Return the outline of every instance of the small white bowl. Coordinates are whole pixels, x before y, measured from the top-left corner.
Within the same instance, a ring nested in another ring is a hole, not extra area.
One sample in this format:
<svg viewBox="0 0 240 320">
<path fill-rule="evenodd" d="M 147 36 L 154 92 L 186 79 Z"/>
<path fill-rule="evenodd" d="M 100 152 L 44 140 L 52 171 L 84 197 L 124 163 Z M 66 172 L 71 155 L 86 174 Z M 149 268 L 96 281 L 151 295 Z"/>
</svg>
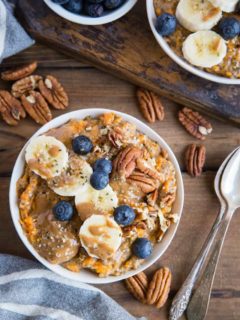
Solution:
<svg viewBox="0 0 240 320">
<path fill-rule="evenodd" d="M 154 247 L 152 255 L 138 268 L 119 276 L 109 276 L 105 278 L 100 278 L 95 274 L 87 270 L 81 270 L 80 273 L 75 273 L 68 270 L 59 265 L 52 264 L 38 254 L 27 238 L 21 226 L 18 205 L 18 199 L 16 191 L 16 186 L 18 179 L 22 176 L 25 162 L 25 151 L 30 140 L 25 145 L 21 151 L 15 163 L 11 178 L 9 195 L 11 215 L 14 225 L 19 236 L 26 247 L 32 254 L 33 256 L 49 269 L 69 279 L 75 280 L 87 283 L 101 284 L 119 281 L 134 275 L 142 271 L 150 266 L 163 255 L 170 244 L 178 227 L 178 223 L 172 224 L 164 236 L 161 242 L 156 244 Z M 60 126 L 72 119 L 81 119 L 87 116 L 91 116 L 95 117 L 103 113 L 109 112 L 113 112 L 121 116 L 125 120 L 136 125 L 137 129 L 142 132 L 155 141 L 169 153 L 169 157 L 175 167 L 177 180 L 177 195 L 175 203 L 174 202 L 173 212 L 178 213 L 180 219 L 182 212 L 184 197 L 184 190 L 181 172 L 176 158 L 168 145 L 158 134 L 145 124 L 139 120 L 127 114 L 112 110 L 96 108 L 97 109 L 84 109 L 71 112 L 62 115 L 52 120 L 40 128 L 32 137 L 35 137 L 46 132 L 50 129 Z"/>
<path fill-rule="evenodd" d="M 193 74 L 205 79 L 215 82 L 223 84 L 227 84 L 231 85 L 238 84 L 240 85 L 240 79 L 232 79 L 215 75 L 202 70 L 196 67 L 195 67 L 176 54 L 171 48 L 165 40 L 156 30 L 155 26 L 157 17 L 155 12 L 153 0 L 148 0 L 146 1 L 147 9 L 147 13 L 150 26 L 153 33 L 157 41 L 166 54 L 179 65 L 186 70 L 192 73 Z"/>
<path fill-rule="evenodd" d="M 54 3 L 50 0 L 44 0 L 47 6 L 57 14 L 63 18 L 70 21 L 78 24 L 87 25 L 100 25 L 112 22 L 122 17 L 123 16 L 132 9 L 132 7 L 136 4 L 137 0 L 126 0 L 126 1 L 123 5 L 118 8 L 107 13 L 100 17 L 89 17 L 85 15 L 75 14 L 67 10 L 63 7 L 60 5 Z"/>
</svg>

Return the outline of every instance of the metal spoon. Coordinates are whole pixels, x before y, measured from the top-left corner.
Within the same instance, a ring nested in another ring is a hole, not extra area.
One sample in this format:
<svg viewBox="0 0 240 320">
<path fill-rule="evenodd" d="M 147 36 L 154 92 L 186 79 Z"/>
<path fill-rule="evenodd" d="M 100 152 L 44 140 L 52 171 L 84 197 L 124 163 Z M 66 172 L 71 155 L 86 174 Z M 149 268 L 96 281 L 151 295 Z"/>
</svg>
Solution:
<svg viewBox="0 0 240 320">
<path fill-rule="evenodd" d="M 179 319 L 187 308 L 192 292 L 194 286 L 198 278 L 208 254 L 219 227 L 219 225 L 223 217 L 224 213 L 226 209 L 226 203 L 220 192 L 220 182 L 222 174 L 228 162 L 238 149 L 237 147 L 231 154 L 230 153 L 224 161 L 220 167 L 216 175 L 214 182 L 215 191 L 221 205 L 219 213 L 211 230 L 197 258 L 193 266 L 191 271 L 178 292 L 174 298 L 170 311 L 169 320 L 175 320 Z"/>
<path fill-rule="evenodd" d="M 240 205 L 240 148 L 231 158 L 228 163 L 226 167 L 222 176 L 221 183 L 221 188 L 222 194 L 225 199 L 227 203 L 227 210 L 224 216 L 220 226 L 217 238 L 213 246 L 212 253 L 205 270 L 200 283 L 192 297 L 188 307 L 187 312 L 188 319 L 195 320 L 200 320 L 204 319 L 207 313 L 208 308 L 210 300 L 211 292 L 215 274 L 221 251 L 228 228 L 234 212 Z"/>
</svg>

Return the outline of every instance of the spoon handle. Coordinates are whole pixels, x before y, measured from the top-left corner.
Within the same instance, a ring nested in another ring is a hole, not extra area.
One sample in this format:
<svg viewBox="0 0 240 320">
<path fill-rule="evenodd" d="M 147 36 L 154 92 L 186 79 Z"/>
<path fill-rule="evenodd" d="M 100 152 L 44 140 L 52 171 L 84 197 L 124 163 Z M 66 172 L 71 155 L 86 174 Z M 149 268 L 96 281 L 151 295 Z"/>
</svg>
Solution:
<svg viewBox="0 0 240 320">
<path fill-rule="evenodd" d="M 193 295 L 190 301 L 189 305 L 187 309 L 187 315 L 188 319 L 195 320 L 203 320 L 206 316 L 210 300 L 211 292 L 215 274 L 221 251 L 224 241 L 231 219 L 233 212 L 230 208 L 226 214 L 226 218 L 222 221 L 217 238 L 214 242 L 211 255 L 199 285 Z"/>
<path fill-rule="evenodd" d="M 194 286 L 198 278 L 199 274 L 206 259 L 209 251 L 211 247 L 220 225 L 224 213 L 226 208 L 225 205 L 222 205 L 220 211 L 210 232 L 197 258 L 188 276 L 180 289 L 177 293 L 173 300 L 169 316 L 169 320 L 175 320 L 179 319 L 187 308 L 192 292 Z"/>
</svg>

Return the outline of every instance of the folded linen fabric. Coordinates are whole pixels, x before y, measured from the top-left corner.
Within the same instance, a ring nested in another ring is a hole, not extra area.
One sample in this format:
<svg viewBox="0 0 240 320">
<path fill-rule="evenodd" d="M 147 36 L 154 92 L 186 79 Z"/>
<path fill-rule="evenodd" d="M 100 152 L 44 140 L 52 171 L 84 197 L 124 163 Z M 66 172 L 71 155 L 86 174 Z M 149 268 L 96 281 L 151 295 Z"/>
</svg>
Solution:
<svg viewBox="0 0 240 320">
<path fill-rule="evenodd" d="M 0 0 L 0 62 L 5 58 L 9 57 L 21 51 L 34 44 L 34 40 L 30 38 L 30 37 L 21 26 L 13 15 L 11 6 L 8 2 L 4 0 Z"/>
<path fill-rule="evenodd" d="M 64 278 L 46 269 L 38 263 L 25 259 L 9 255 L 0 254 L 0 320 L 25 320 L 29 319 L 40 320 L 48 320 L 52 319 L 61 320 L 137 320 L 131 315 L 113 300 L 100 290 L 92 286 Z"/>
</svg>

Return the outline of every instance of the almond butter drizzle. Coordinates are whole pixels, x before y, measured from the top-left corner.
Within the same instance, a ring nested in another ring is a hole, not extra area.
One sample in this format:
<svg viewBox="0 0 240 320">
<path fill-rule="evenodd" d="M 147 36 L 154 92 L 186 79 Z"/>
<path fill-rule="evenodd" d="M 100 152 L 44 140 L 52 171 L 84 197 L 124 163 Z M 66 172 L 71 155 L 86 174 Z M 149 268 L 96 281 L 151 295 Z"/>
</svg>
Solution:
<svg viewBox="0 0 240 320">
<path fill-rule="evenodd" d="M 39 174 L 47 178 L 51 178 L 52 177 L 51 174 L 50 170 L 47 169 L 44 165 L 40 163 L 36 160 L 35 159 L 31 159 L 28 161 L 28 165 L 29 167 L 32 171 L 36 171 L 40 173 Z"/>
<path fill-rule="evenodd" d="M 52 146 L 48 151 L 49 155 L 53 157 L 57 157 L 58 155 L 61 151 L 58 146 Z"/>
</svg>

